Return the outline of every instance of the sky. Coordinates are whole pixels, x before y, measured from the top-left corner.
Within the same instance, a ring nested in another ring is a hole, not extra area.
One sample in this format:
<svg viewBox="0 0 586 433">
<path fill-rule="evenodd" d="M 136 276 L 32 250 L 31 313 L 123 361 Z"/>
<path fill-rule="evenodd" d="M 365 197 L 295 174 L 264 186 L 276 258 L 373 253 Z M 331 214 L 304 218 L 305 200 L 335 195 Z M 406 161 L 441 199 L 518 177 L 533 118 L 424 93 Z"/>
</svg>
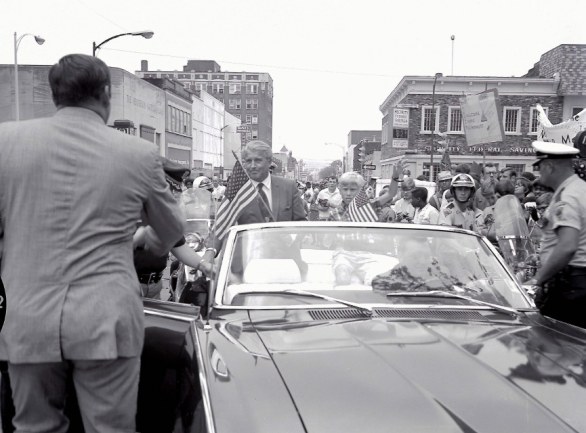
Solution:
<svg viewBox="0 0 586 433">
<path fill-rule="evenodd" d="M 148 60 L 150 70 L 182 70 L 188 59 L 216 60 L 224 71 L 269 72 L 274 82 L 273 118 L 273 150 L 286 146 L 297 159 L 340 159 L 350 130 L 380 130 L 382 117 L 379 107 L 405 75 L 452 75 L 452 42 L 450 36 L 454 35 L 453 75 L 504 76 L 523 76 L 544 53 L 562 43 L 586 44 L 586 0 L 491 0 L 420 0 L 402 1 L 366 0 L 177 0 L 171 2 L 126 0 L 0 0 L 0 64 L 14 64 L 14 34 L 36 33 L 47 40 L 39 47 L 31 36 L 23 38 L 18 50 L 18 64 L 54 64 L 64 55 L 72 53 L 92 53 L 92 45 L 120 33 L 148 30 L 155 31 L 154 38 L 124 37 L 111 41 L 100 50 L 99 57 L 109 65 L 135 72 L 143 59 Z"/>
</svg>

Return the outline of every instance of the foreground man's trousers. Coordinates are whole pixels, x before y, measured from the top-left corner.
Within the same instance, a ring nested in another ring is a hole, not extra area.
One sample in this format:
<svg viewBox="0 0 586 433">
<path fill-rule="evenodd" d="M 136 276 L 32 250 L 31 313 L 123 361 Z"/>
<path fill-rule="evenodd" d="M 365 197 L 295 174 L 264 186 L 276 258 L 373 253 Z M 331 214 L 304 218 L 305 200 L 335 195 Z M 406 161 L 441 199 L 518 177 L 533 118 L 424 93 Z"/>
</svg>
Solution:
<svg viewBox="0 0 586 433">
<path fill-rule="evenodd" d="M 140 357 L 110 360 L 68 361 L 53 363 L 29 364 L 9 364 L 8 369 L 13 392 L 15 415 L 13 422 L 17 433 L 66 432 L 69 424 L 63 412 L 66 400 L 68 375 L 72 377 L 84 427 L 86 433 L 119 432 L 135 432 L 135 424 L 140 366 Z"/>
</svg>

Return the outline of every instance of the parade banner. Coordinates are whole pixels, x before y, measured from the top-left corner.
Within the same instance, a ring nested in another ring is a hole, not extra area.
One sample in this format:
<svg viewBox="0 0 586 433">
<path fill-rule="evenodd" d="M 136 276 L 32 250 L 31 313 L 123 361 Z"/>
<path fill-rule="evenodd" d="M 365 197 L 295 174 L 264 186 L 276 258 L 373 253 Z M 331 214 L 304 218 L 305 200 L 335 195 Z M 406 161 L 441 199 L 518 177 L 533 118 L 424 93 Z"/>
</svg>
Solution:
<svg viewBox="0 0 586 433">
<path fill-rule="evenodd" d="M 460 104 L 465 135 L 468 146 L 475 146 L 488 143 L 499 142 L 504 141 L 504 131 L 502 119 L 502 112 L 498 97 L 498 92 L 495 88 L 478 94 L 468 95 L 460 98 Z"/>
<path fill-rule="evenodd" d="M 575 115 L 570 119 L 561 123 L 554 125 L 550 122 L 543 108 L 538 104 L 536 107 L 538 114 L 537 141 L 552 142 L 566 144 L 573 146 L 572 139 L 582 130 L 586 130 L 586 109 Z"/>
</svg>

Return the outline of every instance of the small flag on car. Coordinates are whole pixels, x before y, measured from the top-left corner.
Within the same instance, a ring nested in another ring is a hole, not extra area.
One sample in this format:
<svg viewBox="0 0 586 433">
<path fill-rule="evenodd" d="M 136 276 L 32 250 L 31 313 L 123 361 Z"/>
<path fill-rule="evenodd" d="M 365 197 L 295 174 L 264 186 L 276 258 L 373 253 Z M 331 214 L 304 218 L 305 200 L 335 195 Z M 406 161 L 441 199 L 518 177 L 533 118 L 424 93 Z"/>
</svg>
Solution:
<svg viewBox="0 0 586 433">
<path fill-rule="evenodd" d="M 374 222 L 378 221 L 378 217 L 366 193 L 364 188 L 365 184 L 354 198 L 348 207 L 348 215 L 350 220 L 354 222 Z"/>
<path fill-rule="evenodd" d="M 217 210 L 214 228 L 214 234 L 220 242 L 226 235 L 230 227 L 234 225 L 242 210 L 256 198 L 257 192 L 237 157 L 236 162 L 226 188 L 225 195 Z"/>
</svg>

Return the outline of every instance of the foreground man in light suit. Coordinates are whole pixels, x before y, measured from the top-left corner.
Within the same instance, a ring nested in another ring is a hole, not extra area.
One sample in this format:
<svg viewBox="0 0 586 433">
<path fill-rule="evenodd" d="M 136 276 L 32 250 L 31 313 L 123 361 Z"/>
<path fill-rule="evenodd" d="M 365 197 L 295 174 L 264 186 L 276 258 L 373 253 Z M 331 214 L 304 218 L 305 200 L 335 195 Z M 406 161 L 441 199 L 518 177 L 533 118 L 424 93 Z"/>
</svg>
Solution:
<svg viewBox="0 0 586 433">
<path fill-rule="evenodd" d="M 183 225 L 177 205 L 167 185 L 156 147 L 147 141 L 120 132 L 106 126 L 110 111 L 111 82 L 108 67 L 96 57 L 75 54 L 63 57 L 49 72 L 49 80 L 57 112 L 53 117 L 0 124 L 0 236 L 4 242 L 0 272 L 6 288 L 8 307 L 5 325 L 0 335 L 0 359 L 7 360 L 16 411 L 14 422 L 17 432 L 65 432 L 69 423 L 63 414 L 67 378 L 72 376 L 86 432 L 134 432 L 141 353 L 144 335 L 143 310 L 132 254 L 132 237 L 141 215 L 155 231 L 147 240 L 147 247 L 164 255 L 183 235 Z"/>
</svg>

